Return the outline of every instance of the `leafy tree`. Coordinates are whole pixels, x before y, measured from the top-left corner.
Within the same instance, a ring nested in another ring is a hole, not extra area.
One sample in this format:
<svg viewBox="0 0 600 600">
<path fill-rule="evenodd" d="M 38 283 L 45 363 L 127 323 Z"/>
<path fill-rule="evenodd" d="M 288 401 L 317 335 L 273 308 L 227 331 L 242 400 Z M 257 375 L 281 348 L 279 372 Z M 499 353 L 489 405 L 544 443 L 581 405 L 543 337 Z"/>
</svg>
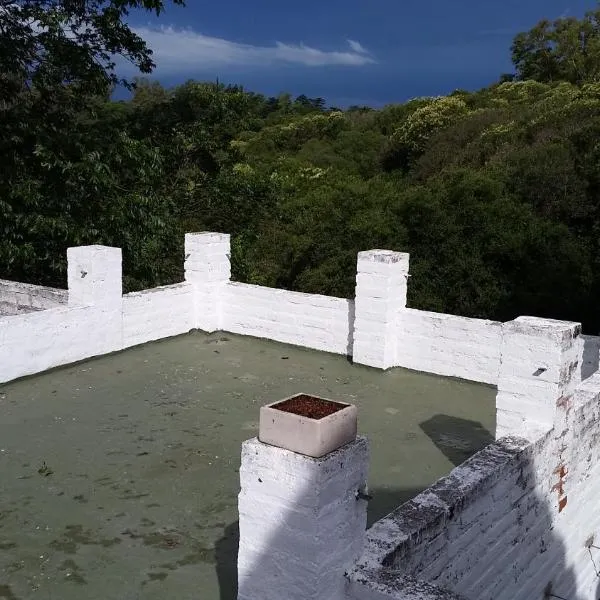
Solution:
<svg viewBox="0 0 600 600">
<path fill-rule="evenodd" d="M 151 51 L 140 37 L 123 21 L 131 9 L 143 9 L 160 14 L 164 9 L 165 2 L 161 0 L 91 0 L 84 2 L 69 0 L 22 0 L 18 2 L 2 2 L 0 9 L 0 71 L 4 77 L 16 85 L 12 92 L 19 91 L 21 86 L 32 87 L 37 90 L 55 91 L 65 84 L 75 84 L 80 92 L 105 92 L 107 84 L 131 85 L 128 81 L 119 77 L 115 70 L 115 57 L 120 56 L 131 62 L 143 73 L 149 73 L 154 67 L 151 57 Z M 172 0 L 175 5 L 184 5 L 184 0 Z"/>
<path fill-rule="evenodd" d="M 351 297 L 354 292 L 356 252 L 367 247 L 400 247 L 392 242 L 396 236 L 402 237 L 402 225 L 389 219 L 389 210 L 396 191 L 391 181 L 378 178 L 369 180 L 338 170 L 329 170 L 303 165 L 294 159 L 279 161 L 278 170 L 270 176 L 275 188 L 274 206 L 268 218 L 263 220 L 254 244 L 248 249 L 249 260 L 254 268 L 249 271 L 249 281 L 256 283 L 309 292 L 330 294 Z"/>
<path fill-rule="evenodd" d="M 412 274 L 409 301 L 412 307 L 504 320 L 525 313 L 583 321 L 585 329 L 596 333 L 600 327 L 596 303 L 600 290 L 600 84 L 597 80 L 597 11 L 583 18 L 541 22 L 530 32 L 517 36 L 513 49 L 517 74 L 476 92 L 457 90 L 444 98 L 421 98 L 376 110 L 360 107 L 334 111 L 322 98 L 284 94 L 269 99 L 234 85 L 191 81 L 172 89 L 138 78 L 131 102 L 109 100 L 110 87 L 118 83 L 110 62 L 118 53 L 149 67 L 150 52 L 122 28 L 105 29 L 130 8 L 156 8 L 158 1 L 22 2 L 19 9 L 0 0 L 0 32 L 17 35 L 14 50 L 6 36 L 0 38 L 0 78 L 0 180 L 1 276 L 56 285 L 64 280 L 66 246 L 97 242 L 124 247 L 126 290 L 175 281 L 181 277 L 183 231 L 207 229 L 232 233 L 232 271 L 239 280 L 309 292 L 353 296 L 356 252 L 378 246 L 412 253 Z M 66 33 L 74 23 L 95 23 L 89 39 Z M 24 9 L 37 10 L 38 21 L 20 22 Z"/>
<path fill-rule="evenodd" d="M 462 98 L 455 96 L 449 96 L 432 99 L 409 114 L 391 136 L 382 160 L 384 168 L 388 169 L 400 167 L 405 169 L 424 152 L 431 137 L 438 131 L 445 128 L 468 113 L 468 107 Z"/>
<path fill-rule="evenodd" d="M 160 263 L 164 238 L 155 237 L 166 222 L 167 206 L 157 194 L 161 157 L 157 149 L 132 139 L 122 128 L 127 119 L 126 111 L 104 110 L 112 85 L 130 83 L 118 77 L 115 70 L 115 56 L 130 60 L 142 73 L 152 70 L 151 52 L 144 42 L 124 21 L 130 9 L 145 9 L 160 13 L 166 4 L 160 0 L 94 0 L 83 2 L 67 0 L 23 0 L 0 3 L 0 153 L 4 160 L 0 172 L 0 228 L 3 232 L 0 247 L 3 276 L 29 281 L 62 283 L 65 249 L 69 245 L 102 241 L 124 246 L 126 257 L 145 256 L 146 265 L 151 264 L 148 259 L 155 252 L 156 264 Z M 160 280 L 158 273 L 145 273 L 143 282 Z M 99 113 L 107 120 L 98 124 Z"/>
<path fill-rule="evenodd" d="M 171 99 L 171 93 L 167 90 L 157 81 L 152 81 L 146 78 L 136 78 L 134 81 L 134 92 L 131 100 L 131 104 L 136 107 L 143 107 L 153 108 L 160 104 L 164 108 L 168 108 L 164 105 Z"/>
<path fill-rule="evenodd" d="M 529 31 L 518 34 L 515 38 L 511 49 L 513 63 L 516 69 L 516 77 L 521 80 L 534 80 L 544 82 L 566 81 L 576 84 L 600 81 L 600 7 L 595 10 L 588 11 L 581 20 L 572 17 L 559 19 L 554 21 L 542 20 Z"/>
<path fill-rule="evenodd" d="M 567 318 L 577 318 L 583 307 L 581 300 L 590 289 L 591 277 L 587 244 L 560 223 L 537 216 L 532 208 L 514 198 L 501 179 L 471 170 L 460 170 L 449 172 L 430 181 L 428 185 L 409 188 L 395 212 L 407 230 L 406 250 L 412 253 L 412 276 L 409 300 L 412 306 L 478 317 L 492 317 L 507 320 L 524 313 L 550 317 L 560 314 Z"/>
<path fill-rule="evenodd" d="M 65 251 L 68 246 L 98 243 L 123 247 L 125 271 L 129 273 L 125 281 L 126 288 L 145 286 L 178 276 L 177 272 L 169 266 L 168 256 L 176 254 L 176 223 L 172 220 L 173 208 L 159 193 L 163 174 L 163 159 L 158 149 L 131 138 L 127 133 L 92 120 L 79 120 L 68 129 L 68 142 L 49 135 L 37 139 L 33 147 L 33 157 L 12 164 L 15 171 L 0 186 L 6 230 L 0 245 L 0 263 L 4 265 L 5 275 L 15 279 L 57 285 L 63 284 L 66 270 Z"/>
</svg>

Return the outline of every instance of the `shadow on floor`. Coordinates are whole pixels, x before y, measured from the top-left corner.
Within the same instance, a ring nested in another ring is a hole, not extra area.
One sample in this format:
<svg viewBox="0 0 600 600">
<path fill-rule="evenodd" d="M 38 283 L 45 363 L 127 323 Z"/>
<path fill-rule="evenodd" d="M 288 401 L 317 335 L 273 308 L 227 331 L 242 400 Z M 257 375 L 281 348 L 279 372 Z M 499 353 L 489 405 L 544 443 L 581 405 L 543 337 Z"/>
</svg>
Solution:
<svg viewBox="0 0 600 600">
<path fill-rule="evenodd" d="M 216 568 L 220 591 L 219 600 L 237 600 L 237 594 L 238 590 L 237 581 L 237 562 L 239 538 L 239 522 L 237 521 L 226 526 L 223 535 L 216 543 L 215 550 Z"/>
<path fill-rule="evenodd" d="M 454 466 L 458 466 L 471 456 L 494 441 L 494 436 L 479 422 L 442 414 L 438 414 L 419 424 L 424 433 L 431 439 L 436 446 L 448 459 Z"/>
</svg>

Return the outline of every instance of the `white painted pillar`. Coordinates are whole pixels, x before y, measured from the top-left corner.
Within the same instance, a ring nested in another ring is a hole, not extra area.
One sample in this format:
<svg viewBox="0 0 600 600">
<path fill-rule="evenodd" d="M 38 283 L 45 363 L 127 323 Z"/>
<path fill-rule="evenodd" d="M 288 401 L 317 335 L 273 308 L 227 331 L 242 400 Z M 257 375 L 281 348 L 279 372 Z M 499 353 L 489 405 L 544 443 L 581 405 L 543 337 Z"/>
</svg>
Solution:
<svg viewBox="0 0 600 600">
<path fill-rule="evenodd" d="M 409 254 L 383 250 L 373 250 L 358 253 L 357 266 L 353 354 L 353 362 L 383 369 L 396 366 L 397 326 L 397 316 L 399 311 L 406 306 L 407 284 L 409 268 Z"/>
<path fill-rule="evenodd" d="M 72 306 L 101 306 L 107 308 L 122 307 L 122 253 L 120 248 L 96 245 L 67 248 L 68 268 L 68 303 Z"/>
<path fill-rule="evenodd" d="M 222 304 L 226 285 L 230 279 L 230 234 L 203 232 L 205 233 L 189 233 L 185 235 L 185 280 L 194 286 L 194 327 L 207 332 L 217 331 L 222 328 Z"/>
<path fill-rule="evenodd" d="M 120 350 L 123 346 L 123 310 L 122 287 L 122 249 L 98 245 L 67 248 L 68 268 L 68 306 L 73 307 L 89 306 L 94 308 L 97 318 L 93 325 L 90 320 L 86 321 L 90 326 L 87 357 Z"/>
<path fill-rule="evenodd" d="M 522 437 L 533 441 L 553 428 L 557 415 L 557 410 L 572 397 L 575 388 L 580 381 L 579 373 L 583 342 L 580 323 L 528 317 L 521 317 L 502 325 L 502 343 L 496 409 L 497 416 L 496 439 L 509 435 Z"/>
<path fill-rule="evenodd" d="M 367 502 L 356 494 L 366 489 L 368 466 L 368 443 L 365 437 L 358 437 L 355 441 L 320 458 L 312 458 L 252 439 L 243 443 L 240 476 L 239 512 L 240 538 L 238 561 L 238 600 L 344 600 L 345 573 L 359 557 L 363 549 L 365 535 Z"/>
</svg>

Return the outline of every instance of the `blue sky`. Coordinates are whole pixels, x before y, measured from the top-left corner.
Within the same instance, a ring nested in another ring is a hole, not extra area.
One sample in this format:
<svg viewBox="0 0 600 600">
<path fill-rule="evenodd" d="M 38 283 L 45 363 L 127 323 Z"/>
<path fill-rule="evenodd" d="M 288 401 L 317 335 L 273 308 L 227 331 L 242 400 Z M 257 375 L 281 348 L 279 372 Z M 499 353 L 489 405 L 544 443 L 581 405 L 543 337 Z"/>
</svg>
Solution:
<svg viewBox="0 0 600 600">
<path fill-rule="evenodd" d="M 511 72 L 509 48 L 514 35 L 531 27 L 542 18 L 554 19 L 563 16 L 581 16 L 598 5 L 595 0 L 308 0 L 297 3 L 269 0 L 187 0 L 187 8 L 171 6 L 158 19 L 148 13 L 131 14 L 129 21 L 153 49 L 157 68 L 151 77 L 169 87 L 193 79 L 242 84 L 246 89 L 270 95 L 287 92 L 325 98 L 329 104 L 343 107 L 353 104 L 365 104 L 377 107 L 418 96 L 446 94 L 458 88 L 475 90 L 494 82 L 502 72 Z"/>
</svg>

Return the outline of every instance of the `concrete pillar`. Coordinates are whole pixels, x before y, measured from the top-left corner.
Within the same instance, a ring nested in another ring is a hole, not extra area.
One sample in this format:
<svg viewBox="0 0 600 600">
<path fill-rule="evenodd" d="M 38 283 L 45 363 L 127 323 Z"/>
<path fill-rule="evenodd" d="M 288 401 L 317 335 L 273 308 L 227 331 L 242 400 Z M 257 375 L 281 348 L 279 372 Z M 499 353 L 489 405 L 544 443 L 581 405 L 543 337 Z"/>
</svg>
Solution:
<svg viewBox="0 0 600 600">
<path fill-rule="evenodd" d="M 557 418 L 557 410 L 570 400 L 580 379 L 579 373 L 583 342 L 579 323 L 529 317 L 521 317 L 502 325 L 502 343 L 496 409 L 497 413 L 496 438 L 512 435 L 534 440 L 552 429 Z"/>
<path fill-rule="evenodd" d="M 365 437 L 358 437 L 355 441 L 320 458 L 312 458 L 252 439 L 243 443 L 240 476 L 239 512 L 240 538 L 238 561 L 238 600 L 344 600 L 345 573 L 359 557 L 364 546 L 367 502 L 357 493 L 366 489 L 368 466 L 368 443 Z"/>
<path fill-rule="evenodd" d="M 85 349 L 82 353 L 83 357 L 98 355 L 123 349 L 123 308 L 122 285 L 122 254 L 120 248 L 96 245 L 67 248 L 68 266 L 68 307 L 89 307 L 81 325 L 87 332 L 85 336 Z M 73 347 L 68 350 L 74 361 L 81 357 Z"/>
<path fill-rule="evenodd" d="M 67 252 L 68 266 L 68 302 L 70 306 L 96 306 L 111 309 L 122 309 L 122 256 L 121 249 L 99 245 L 91 245 L 68 248 Z"/>
<path fill-rule="evenodd" d="M 409 267 L 409 254 L 382 250 L 373 250 L 358 253 L 356 284 L 353 359 L 354 363 L 385 369 L 396 366 L 396 356 L 397 336 L 396 325 L 398 312 L 406 306 L 407 283 Z"/>
<path fill-rule="evenodd" d="M 194 327 L 210 333 L 222 328 L 222 303 L 224 295 L 224 287 L 230 279 L 230 236 L 226 234 L 206 232 L 202 233 L 189 233 L 185 235 L 185 280 L 194 286 Z"/>
</svg>

